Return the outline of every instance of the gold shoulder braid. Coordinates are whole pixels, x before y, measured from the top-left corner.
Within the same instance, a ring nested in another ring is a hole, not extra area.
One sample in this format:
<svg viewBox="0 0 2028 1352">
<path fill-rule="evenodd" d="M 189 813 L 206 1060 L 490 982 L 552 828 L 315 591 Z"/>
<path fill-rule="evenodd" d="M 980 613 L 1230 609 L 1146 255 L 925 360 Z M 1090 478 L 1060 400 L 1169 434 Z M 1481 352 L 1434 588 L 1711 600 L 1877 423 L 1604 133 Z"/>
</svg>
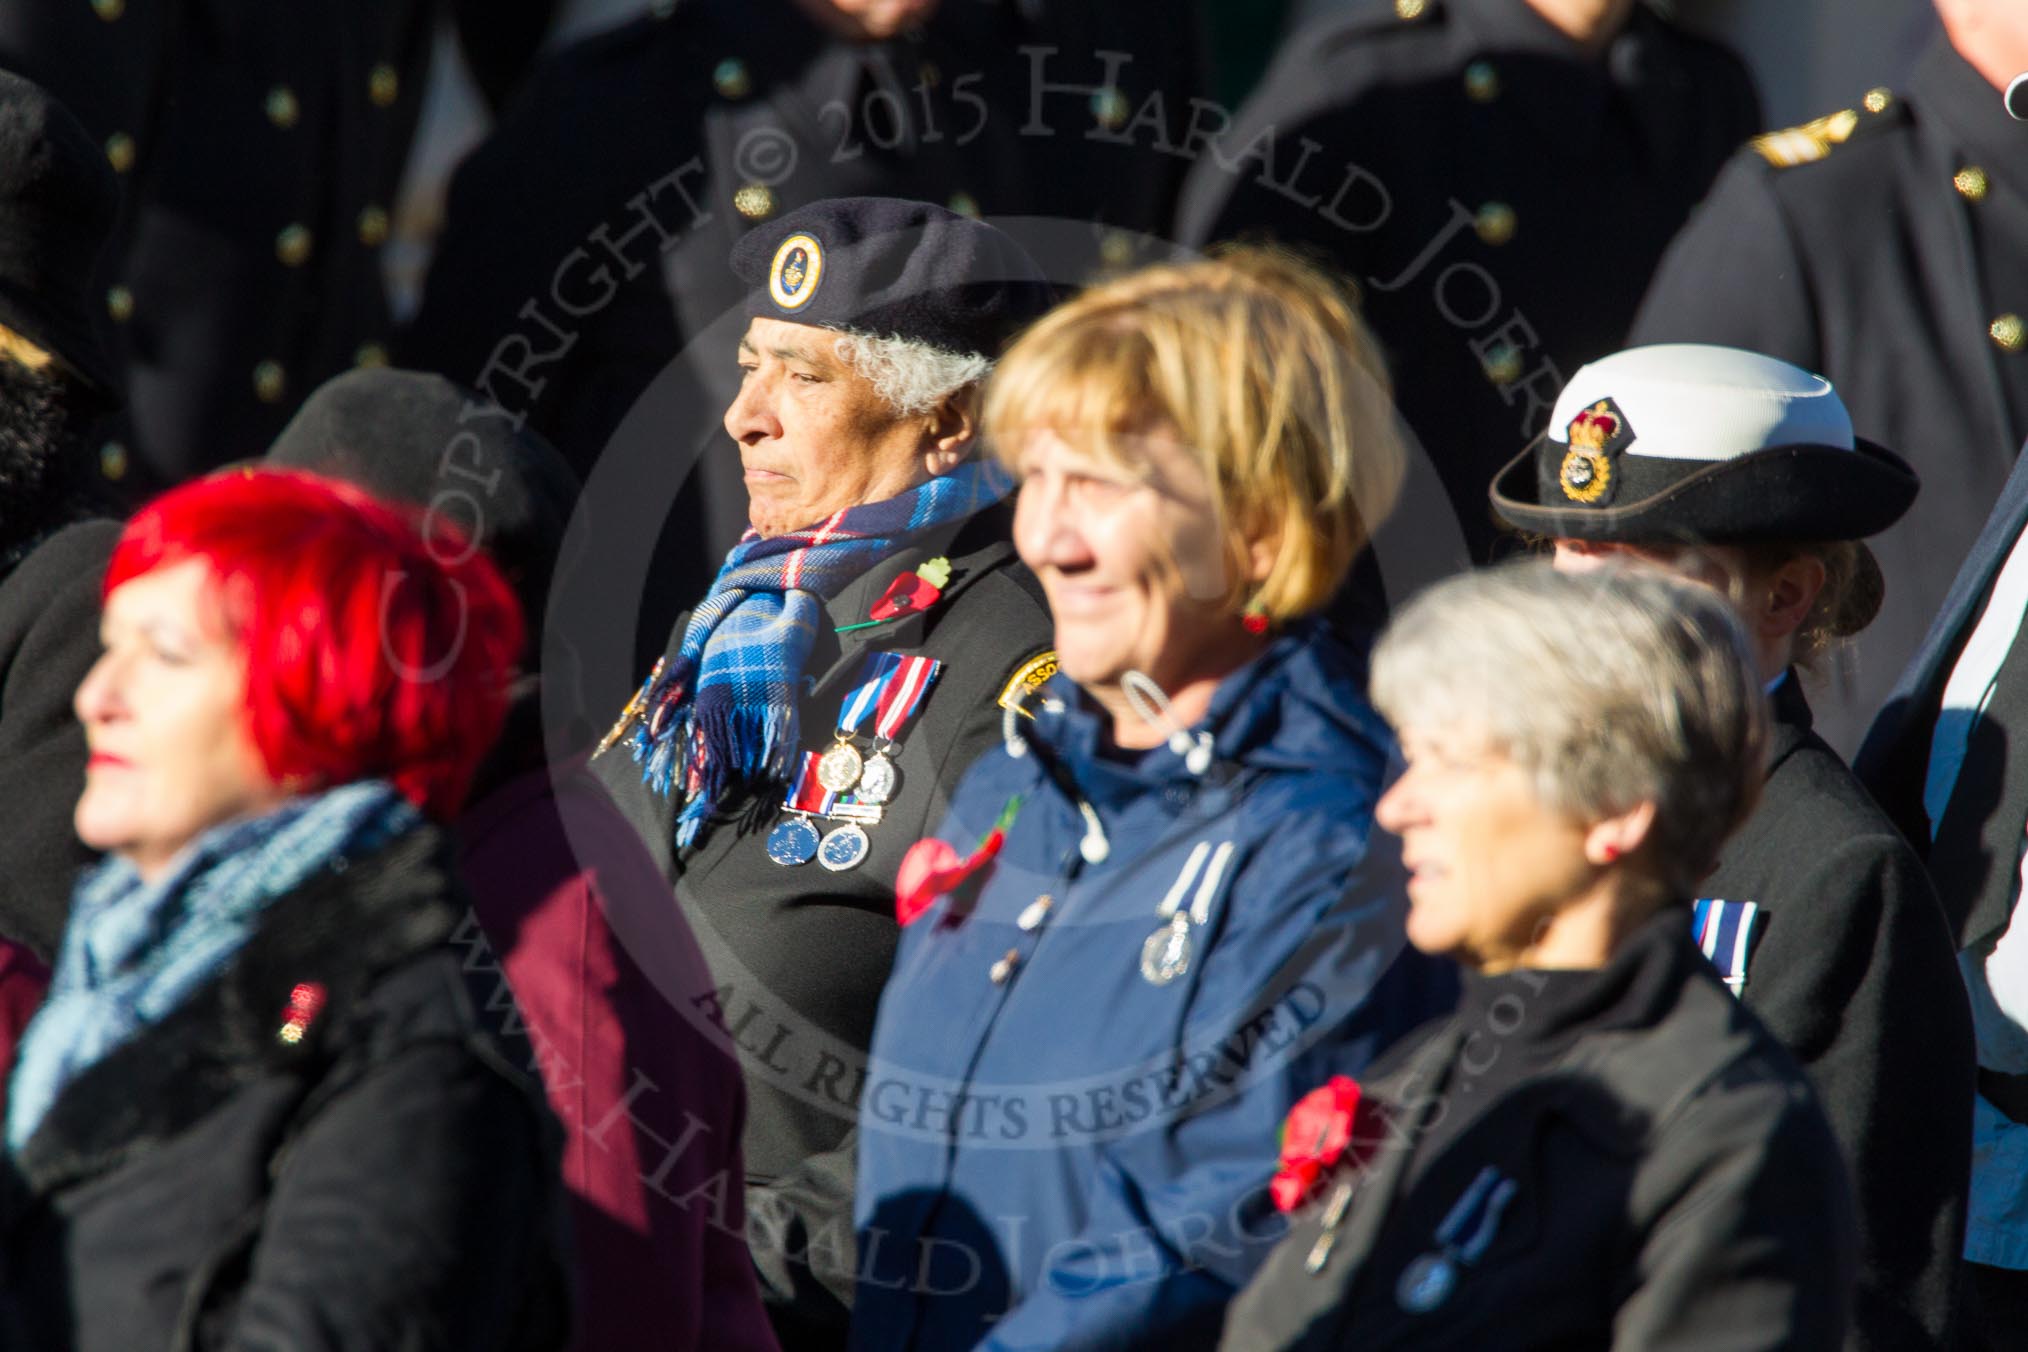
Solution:
<svg viewBox="0 0 2028 1352">
<path fill-rule="evenodd" d="M 1791 167 L 1824 159 L 1834 147 L 1845 142 L 1859 126 L 1860 115 L 1856 109 L 1846 109 L 1792 128 L 1770 132 L 1753 138 L 1751 145 L 1764 159 L 1777 168 Z"/>
</svg>

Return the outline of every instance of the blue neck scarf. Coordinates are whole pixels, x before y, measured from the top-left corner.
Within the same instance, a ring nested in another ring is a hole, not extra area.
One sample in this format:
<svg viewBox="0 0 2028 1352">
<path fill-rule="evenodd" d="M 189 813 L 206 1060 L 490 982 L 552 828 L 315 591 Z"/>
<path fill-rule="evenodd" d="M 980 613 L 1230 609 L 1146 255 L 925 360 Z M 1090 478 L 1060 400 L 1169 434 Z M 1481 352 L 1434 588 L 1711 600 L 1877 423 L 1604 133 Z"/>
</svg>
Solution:
<svg viewBox="0 0 2028 1352">
<path fill-rule="evenodd" d="M 258 929 L 266 909 L 338 854 L 370 851 L 412 828 L 422 820 L 413 806 L 385 781 L 369 780 L 294 799 L 261 816 L 224 824 L 197 838 L 162 878 L 147 884 L 125 860 L 108 859 L 80 878 L 47 998 L 23 1035 L 9 1084 L 5 1140 L 11 1152 L 24 1147 L 66 1085 L 142 1030 L 159 1022 L 223 969 Z"/>
<path fill-rule="evenodd" d="M 797 703 L 802 675 L 823 617 L 822 604 L 877 564 L 933 529 L 958 521 L 1007 496 L 1013 481 L 998 465 L 973 461 L 888 500 L 848 508 L 809 529 L 764 539 L 751 532 L 732 550 L 706 598 L 694 609 L 676 656 L 647 681 L 639 695 L 643 717 L 628 743 L 646 784 L 665 797 L 675 788 L 680 763 L 685 801 L 677 821 L 677 845 L 689 846 L 730 784 L 762 780 L 785 780 L 799 741 Z"/>
</svg>

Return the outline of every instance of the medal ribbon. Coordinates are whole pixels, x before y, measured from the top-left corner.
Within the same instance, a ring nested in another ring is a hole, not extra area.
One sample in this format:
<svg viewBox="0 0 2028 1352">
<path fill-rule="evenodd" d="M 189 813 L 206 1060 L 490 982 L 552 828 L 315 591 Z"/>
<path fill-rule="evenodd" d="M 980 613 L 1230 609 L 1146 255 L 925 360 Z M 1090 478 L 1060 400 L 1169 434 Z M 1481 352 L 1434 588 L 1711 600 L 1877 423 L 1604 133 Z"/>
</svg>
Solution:
<svg viewBox="0 0 2028 1352">
<path fill-rule="evenodd" d="M 1464 1195 L 1443 1220 L 1435 1236 L 1438 1244 L 1466 1264 L 1475 1264 L 1493 1240 L 1502 1213 L 1518 1188 L 1515 1180 L 1503 1177 L 1495 1167 L 1487 1166 L 1480 1171 Z"/>
<path fill-rule="evenodd" d="M 900 732 L 919 709 L 925 695 L 941 669 L 942 662 L 932 658 L 881 652 L 870 655 L 866 675 L 841 708 L 838 730 L 842 737 L 856 734 L 869 715 L 874 716 L 873 738 L 891 744 L 898 741 Z"/>
<path fill-rule="evenodd" d="M 785 806 L 790 811 L 819 816 L 829 815 L 837 802 L 837 794 L 824 787 L 818 779 L 817 771 L 821 756 L 818 752 L 804 752 L 798 769 L 785 799 Z"/>
</svg>

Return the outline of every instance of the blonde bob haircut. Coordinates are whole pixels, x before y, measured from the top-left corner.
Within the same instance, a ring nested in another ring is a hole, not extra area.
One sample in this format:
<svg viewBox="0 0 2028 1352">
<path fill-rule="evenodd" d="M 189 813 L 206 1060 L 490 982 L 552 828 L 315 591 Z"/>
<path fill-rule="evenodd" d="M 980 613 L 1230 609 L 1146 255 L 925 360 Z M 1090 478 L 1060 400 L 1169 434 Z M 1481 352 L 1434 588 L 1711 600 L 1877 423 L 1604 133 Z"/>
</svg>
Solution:
<svg viewBox="0 0 2028 1352">
<path fill-rule="evenodd" d="M 997 456 L 1012 470 L 1029 435 L 1050 431 L 1084 453 L 1133 474 L 1147 473 L 1140 439 L 1152 429 L 1168 428 L 1192 451 L 1205 472 L 1228 553 L 1229 605 L 1285 622 L 1323 607 L 1400 493 L 1406 455 L 1393 413 L 1391 389 L 1378 349 L 1346 285 L 1285 251 L 1246 245 L 1187 263 L 1158 265 L 1100 284 L 1042 318 L 1008 350 L 988 383 L 981 422 Z M 1271 557 L 1265 577 L 1249 589 L 1247 561 L 1260 544 Z"/>
</svg>

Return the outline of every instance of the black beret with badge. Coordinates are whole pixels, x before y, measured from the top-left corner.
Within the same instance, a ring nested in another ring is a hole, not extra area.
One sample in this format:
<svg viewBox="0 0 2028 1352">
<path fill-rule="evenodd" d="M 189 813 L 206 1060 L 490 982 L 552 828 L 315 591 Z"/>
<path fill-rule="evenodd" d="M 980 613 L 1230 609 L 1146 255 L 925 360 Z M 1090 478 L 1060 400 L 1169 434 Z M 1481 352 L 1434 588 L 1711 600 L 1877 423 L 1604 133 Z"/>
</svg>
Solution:
<svg viewBox="0 0 2028 1352">
<path fill-rule="evenodd" d="M 1050 308 L 1055 293 L 1035 263 L 1016 241 L 992 225 L 931 204 L 892 198 L 860 197 L 817 201 L 744 234 L 731 252 L 732 269 L 750 287 L 746 313 L 788 322 L 922 342 L 945 351 L 995 357 L 1016 332 Z"/>
<path fill-rule="evenodd" d="M 10 72 L 0 71 L 0 324 L 55 355 L 104 399 L 114 399 L 117 382 L 112 363 L 94 330 L 88 295 L 97 255 L 111 232 L 119 202 L 119 188 L 105 153 L 72 113 L 35 83 Z"/>
<path fill-rule="evenodd" d="M 1920 487 L 1916 473 L 1898 456 L 1853 434 L 1849 413 L 1829 382 L 1792 364 L 1745 350 L 1702 344 L 1665 344 L 1628 349 L 1584 366 L 1561 393 L 1546 433 L 1496 475 L 1489 493 L 1496 513 L 1518 529 L 1559 537 L 1632 543 L 1857 540 L 1885 530 L 1906 512 Z"/>
</svg>

